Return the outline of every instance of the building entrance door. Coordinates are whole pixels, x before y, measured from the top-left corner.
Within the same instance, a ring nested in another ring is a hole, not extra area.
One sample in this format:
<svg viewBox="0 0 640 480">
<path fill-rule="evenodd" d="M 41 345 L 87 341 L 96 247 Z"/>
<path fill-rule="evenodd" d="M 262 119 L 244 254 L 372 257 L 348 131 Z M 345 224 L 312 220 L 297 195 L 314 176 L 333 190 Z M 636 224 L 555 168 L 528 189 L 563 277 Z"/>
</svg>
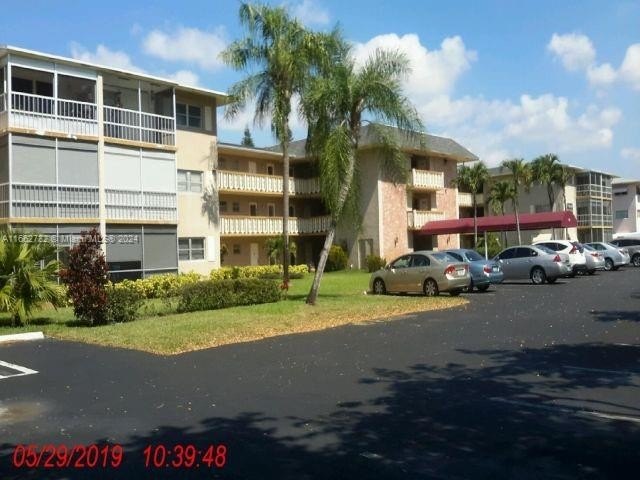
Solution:
<svg viewBox="0 0 640 480">
<path fill-rule="evenodd" d="M 250 265 L 254 266 L 258 265 L 259 261 L 259 244 L 257 243 L 251 243 L 250 246 Z"/>
</svg>

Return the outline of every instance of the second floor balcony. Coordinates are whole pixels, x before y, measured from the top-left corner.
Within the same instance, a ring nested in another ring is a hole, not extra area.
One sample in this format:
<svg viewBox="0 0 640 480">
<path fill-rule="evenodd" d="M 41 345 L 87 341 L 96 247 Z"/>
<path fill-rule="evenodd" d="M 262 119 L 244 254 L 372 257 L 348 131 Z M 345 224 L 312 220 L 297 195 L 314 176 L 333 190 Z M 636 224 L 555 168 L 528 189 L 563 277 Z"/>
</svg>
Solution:
<svg viewBox="0 0 640 480">
<path fill-rule="evenodd" d="M 413 230 L 420 230 L 424 225 L 426 223 L 431 221 L 444 220 L 445 216 L 444 212 L 428 210 L 411 210 L 407 212 L 407 217 L 408 229 Z"/>
<path fill-rule="evenodd" d="M 234 216 L 220 216 L 220 235 L 229 236 L 276 236 L 282 233 L 283 217 Z M 296 235 L 321 234 L 327 232 L 331 223 L 331 216 L 320 216 L 307 218 L 289 217 L 289 234 Z"/>
<path fill-rule="evenodd" d="M 421 190 L 429 190 L 433 191 L 442 189 L 445 187 L 444 180 L 444 173 L 442 172 L 428 170 L 412 169 L 410 181 L 412 189 Z"/>
<path fill-rule="evenodd" d="M 576 186 L 576 197 L 598 197 L 608 199 L 612 199 L 612 187 L 595 184 L 581 184 Z"/>
<path fill-rule="evenodd" d="M 233 171 L 219 170 L 217 173 L 217 178 L 218 190 L 222 192 L 242 192 L 264 194 L 282 195 L 283 191 L 283 178 L 279 176 L 237 172 Z M 320 184 L 318 178 L 289 178 L 289 192 L 293 195 L 318 195 L 320 192 Z"/>
<path fill-rule="evenodd" d="M 613 223 L 613 218 L 611 214 L 578 214 L 577 218 L 579 227 L 612 227 Z"/>
<path fill-rule="evenodd" d="M 473 207 L 473 194 L 466 192 L 458 192 L 458 207 Z M 476 195 L 476 204 L 478 207 L 484 205 L 484 196 L 481 192 Z"/>
</svg>

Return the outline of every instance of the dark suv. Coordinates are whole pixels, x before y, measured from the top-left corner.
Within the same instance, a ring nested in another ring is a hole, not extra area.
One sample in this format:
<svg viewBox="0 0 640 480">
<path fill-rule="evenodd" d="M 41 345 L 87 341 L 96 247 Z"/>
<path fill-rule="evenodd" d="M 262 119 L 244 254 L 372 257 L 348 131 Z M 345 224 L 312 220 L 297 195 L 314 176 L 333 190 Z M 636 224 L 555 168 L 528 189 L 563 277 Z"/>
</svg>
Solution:
<svg viewBox="0 0 640 480">
<path fill-rule="evenodd" d="M 630 257 L 630 263 L 636 267 L 640 267 L 640 238 L 618 238 L 608 242 L 618 247 L 623 247 L 627 249 L 629 253 Z"/>
</svg>

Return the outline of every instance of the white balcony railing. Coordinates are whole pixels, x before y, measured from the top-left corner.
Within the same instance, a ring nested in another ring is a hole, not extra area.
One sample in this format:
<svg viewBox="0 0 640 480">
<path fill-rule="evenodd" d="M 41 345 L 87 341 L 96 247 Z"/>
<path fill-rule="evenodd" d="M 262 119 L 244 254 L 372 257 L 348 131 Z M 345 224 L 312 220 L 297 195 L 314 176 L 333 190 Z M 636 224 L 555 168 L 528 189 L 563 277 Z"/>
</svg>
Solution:
<svg viewBox="0 0 640 480">
<path fill-rule="evenodd" d="M 175 121 L 173 117 L 154 114 L 115 107 L 104 106 L 104 136 L 112 138 L 171 146 L 175 145 Z"/>
<path fill-rule="evenodd" d="M 589 227 L 593 227 L 602 226 L 607 227 L 613 225 L 613 220 L 612 215 L 600 214 L 579 214 L 577 219 L 578 221 L 578 226 Z"/>
<path fill-rule="evenodd" d="M 147 220 L 175 222 L 177 218 L 177 211 L 176 194 L 169 192 L 143 192 L 135 190 L 111 189 L 106 189 L 106 218 L 116 220 Z"/>
<path fill-rule="evenodd" d="M 414 189 L 419 189 L 436 190 L 444 188 L 444 173 L 442 172 L 433 171 L 416 169 L 412 169 L 411 184 Z"/>
<path fill-rule="evenodd" d="M 23 93 L 11 92 L 11 110 L 5 126 L 29 129 L 39 131 L 51 131 L 78 135 L 97 136 L 97 108 L 96 104 Z M 5 98 L 0 103 L 4 105 L 6 111 L 8 111 Z"/>
<path fill-rule="evenodd" d="M 595 184 L 585 184 L 576 186 L 576 196 L 592 196 L 605 198 L 609 199 L 612 198 L 612 187 L 608 186 L 603 186 Z"/>
<path fill-rule="evenodd" d="M 415 210 L 407 211 L 407 216 L 408 228 L 413 230 L 417 230 L 421 229 L 424 224 L 431 221 L 444 220 L 445 218 L 444 212 L 434 211 Z"/>
<path fill-rule="evenodd" d="M 220 234 L 228 236 L 235 235 L 278 235 L 282 233 L 283 217 L 255 217 L 233 216 L 222 216 L 220 219 Z M 293 217 L 289 219 L 289 233 L 293 235 L 323 233 L 329 229 L 331 220 L 330 216 L 319 216 L 321 217 L 301 218 Z"/>
<path fill-rule="evenodd" d="M 473 207 L 473 194 L 466 192 L 458 192 L 458 207 Z M 484 204 L 484 198 L 483 194 L 479 193 L 480 194 L 476 194 L 476 203 L 478 207 Z"/>
<path fill-rule="evenodd" d="M 282 194 L 283 190 L 283 181 L 282 177 L 276 176 L 227 171 L 218 171 L 217 175 L 218 187 L 219 191 L 236 191 L 251 192 L 271 194 Z M 289 192 L 294 195 L 317 194 L 320 192 L 319 178 L 311 178 L 307 179 L 299 178 L 289 178 Z"/>
<path fill-rule="evenodd" d="M 18 183 L 12 183 L 11 188 L 12 195 L 11 202 L 11 217 L 36 218 L 98 218 L 98 186 L 65 185 Z"/>
</svg>

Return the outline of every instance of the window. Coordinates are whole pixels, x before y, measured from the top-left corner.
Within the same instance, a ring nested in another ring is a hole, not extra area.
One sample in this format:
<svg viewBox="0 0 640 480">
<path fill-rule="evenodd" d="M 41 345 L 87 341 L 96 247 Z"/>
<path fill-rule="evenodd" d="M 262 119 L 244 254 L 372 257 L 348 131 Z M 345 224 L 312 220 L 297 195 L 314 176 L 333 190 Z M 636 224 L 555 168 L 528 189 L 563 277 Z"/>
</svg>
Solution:
<svg viewBox="0 0 640 480">
<path fill-rule="evenodd" d="M 407 255 L 402 257 L 401 257 L 394 262 L 391 266 L 391 268 L 396 269 L 404 268 L 408 268 L 410 265 L 411 260 L 411 256 Z"/>
<path fill-rule="evenodd" d="M 270 217 L 274 217 L 275 215 L 275 204 L 269 204 L 267 205 L 268 215 Z"/>
<path fill-rule="evenodd" d="M 267 167 L 267 174 L 270 175 L 274 175 L 274 166 L 272 164 L 268 164 Z"/>
<path fill-rule="evenodd" d="M 232 205 L 232 211 L 236 213 L 239 213 L 240 211 L 240 206 L 239 202 L 233 202 Z"/>
<path fill-rule="evenodd" d="M 501 260 L 509 259 L 514 258 L 515 250 L 517 249 L 513 248 L 509 248 L 511 249 L 508 249 L 499 254 L 498 258 Z"/>
<path fill-rule="evenodd" d="M 430 262 L 428 258 L 423 255 L 412 255 L 412 267 L 426 267 L 430 265 Z"/>
<path fill-rule="evenodd" d="M 233 250 L 232 248 L 233 254 L 237 254 L 236 255 L 241 253 L 241 249 L 240 244 L 233 244 Z"/>
<path fill-rule="evenodd" d="M 220 212 L 223 213 L 227 212 L 227 201 L 220 201 L 219 208 Z"/>
<path fill-rule="evenodd" d="M 178 246 L 179 260 L 185 261 L 190 260 L 200 260 L 204 259 L 204 238 L 180 238 L 178 241 Z"/>
<path fill-rule="evenodd" d="M 290 205 L 289 208 L 289 216 L 291 217 L 295 217 L 295 209 L 293 205 Z"/>
<path fill-rule="evenodd" d="M 218 169 L 222 170 L 226 170 L 227 168 L 227 162 L 226 158 L 222 157 L 219 157 L 218 162 Z"/>
<path fill-rule="evenodd" d="M 179 126 L 183 126 L 195 128 L 202 128 L 202 110 L 200 106 L 189 105 L 180 103 L 176 103 L 176 124 Z"/>
<path fill-rule="evenodd" d="M 460 262 L 464 261 L 461 255 L 455 252 L 447 252 L 447 254 L 453 257 L 458 261 Z"/>
<path fill-rule="evenodd" d="M 618 219 L 627 219 L 628 217 L 628 211 L 626 210 L 616 210 L 615 213 L 615 218 Z"/>
<path fill-rule="evenodd" d="M 202 179 L 203 173 L 198 171 L 178 170 L 178 191 L 187 192 L 202 192 Z"/>
<path fill-rule="evenodd" d="M 251 203 L 249 204 L 250 210 L 250 216 L 257 216 L 257 204 L 255 203 Z"/>
</svg>

